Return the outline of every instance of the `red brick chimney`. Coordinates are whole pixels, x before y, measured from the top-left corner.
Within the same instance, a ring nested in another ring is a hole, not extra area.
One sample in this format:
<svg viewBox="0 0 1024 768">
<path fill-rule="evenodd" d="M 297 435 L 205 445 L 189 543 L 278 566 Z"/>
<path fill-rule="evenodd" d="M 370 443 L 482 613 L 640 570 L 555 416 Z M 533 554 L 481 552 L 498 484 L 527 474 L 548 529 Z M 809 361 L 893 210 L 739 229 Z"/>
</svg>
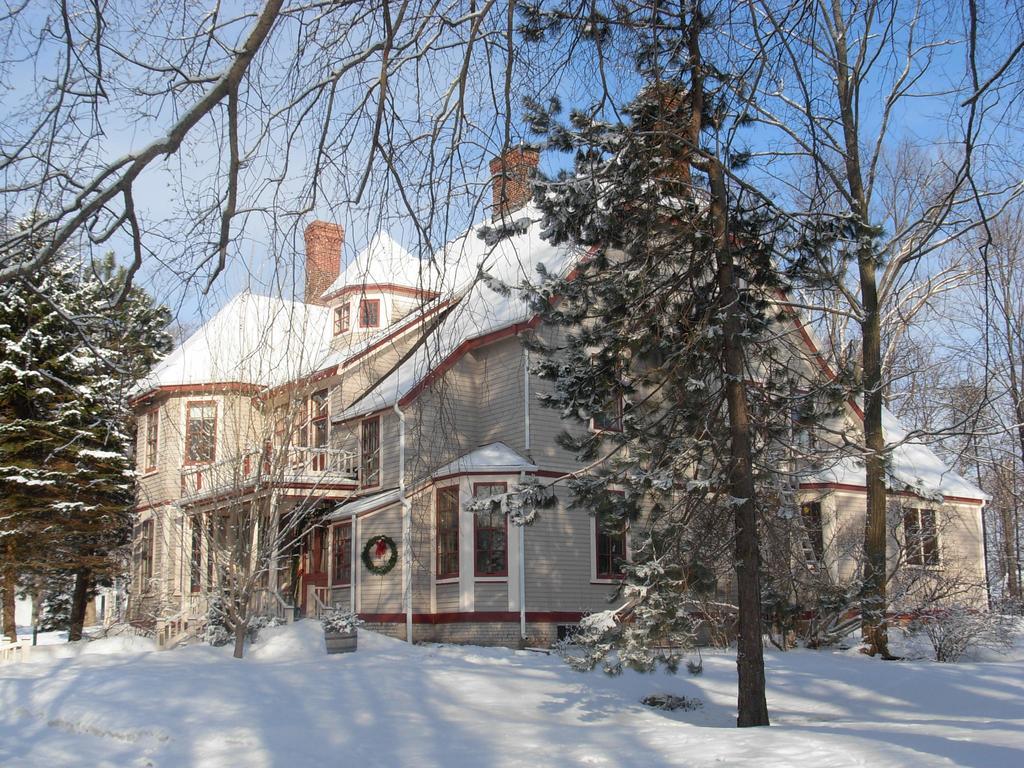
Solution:
<svg viewBox="0 0 1024 768">
<path fill-rule="evenodd" d="M 531 181 L 539 162 L 539 152 L 536 148 L 521 144 L 507 150 L 490 161 L 490 169 L 492 176 L 492 216 L 497 218 L 517 210 L 525 205 L 532 197 Z"/>
<path fill-rule="evenodd" d="M 341 249 L 344 239 L 344 230 L 342 226 L 324 221 L 313 221 L 305 230 L 306 261 L 304 302 L 308 304 L 323 304 L 321 296 L 339 276 L 340 268 Z"/>
</svg>

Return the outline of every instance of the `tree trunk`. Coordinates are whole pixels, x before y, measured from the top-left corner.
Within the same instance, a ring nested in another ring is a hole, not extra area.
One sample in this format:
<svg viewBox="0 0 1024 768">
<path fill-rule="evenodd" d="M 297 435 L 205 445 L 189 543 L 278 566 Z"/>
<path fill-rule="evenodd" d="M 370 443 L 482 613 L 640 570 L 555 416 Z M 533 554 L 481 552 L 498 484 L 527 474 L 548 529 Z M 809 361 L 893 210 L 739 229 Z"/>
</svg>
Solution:
<svg viewBox="0 0 1024 768">
<path fill-rule="evenodd" d="M 881 340 L 876 280 L 876 264 L 873 249 L 863 248 L 859 258 L 861 287 L 864 318 L 861 324 L 863 349 L 864 421 L 865 446 L 867 450 L 865 465 L 866 483 L 866 510 L 864 552 L 864 580 L 861 593 L 862 637 L 871 655 L 880 654 L 884 657 L 890 657 L 885 617 L 887 606 L 887 497 L 885 481 L 885 443 L 882 425 L 882 403 Z"/>
<path fill-rule="evenodd" d="M 867 191 L 864 186 L 860 157 L 858 89 L 861 72 L 850 68 L 844 21 L 839 3 L 832 0 L 834 59 L 837 92 L 844 138 L 844 168 L 849 191 L 850 210 L 857 221 L 859 281 L 863 316 L 861 320 L 864 409 L 866 509 L 864 548 L 864 579 L 861 594 L 862 637 L 872 655 L 879 653 L 889 658 L 885 617 L 887 606 L 886 507 L 884 437 L 882 429 L 883 392 L 880 320 L 877 286 L 878 261 L 871 226 Z"/>
<path fill-rule="evenodd" d="M 244 645 L 247 632 L 247 625 L 241 622 L 236 622 L 234 633 L 234 642 L 233 657 L 237 659 L 242 659 L 244 655 Z"/>
<path fill-rule="evenodd" d="M 3 593 L 3 623 L 2 634 L 13 640 L 17 639 L 17 631 L 15 611 L 16 611 L 16 592 L 17 580 L 13 571 L 5 570 L 3 573 L 2 589 Z"/>
<path fill-rule="evenodd" d="M 723 332 L 724 354 L 724 375 L 730 428 L 729 485 L 732 497 L 744 500 L 735 509 L 735 558 L 738 604 L 737 661 L 738 679 L 738 727 L 769 726 L 766 697 L 761 624 L 761 592 L 759 574 L 759 543 L 749 415 L 745 387 L 744 357 L 738 304 L 739 298 L 728 232 L 727 194 L 722 169 L 712 160 L 709 167 L 712 195 L 711 209 L 717 252 L 717 278 L 725 319 Z"/>
<path fill-rule="evenodd" d="M 743 500 L 735 509 L 735 562 L 738 604 L 737 628 L 738 716 L 738 727 L 769 726 L 766 698 L 761 623 L 761 601 L 759 571 L 759 549 L 749 414 L 747 404 L 738 289 L 730 243 L 727 190 L 724 170 L 715 157 L 701 158 L 695 155 L 690 158 L 691 165 L 708 175 L 711 191 L 710 209 L 716 253 L 716 275 L 724 317 L 723 338 L 724 351 L 723 370 L 729 419 L 729 487 L 732 497 Z M 688 48 L 691 82 L 688 96 L 691 107 L 690 122 L 685 128 L 689 147 L 700 148 L 704 104 L 703 62 L 700 44 L 700 23 L 703 19 L 700 3 L 694 3 L 688 38 Z"/>
<path fill-rule="evenodd" d="M 75 583 L 72 598 L 68 636 L 68 642 L 77 641 L 82 639 L 89 592 L 92 585 L 92 575 L 89 568 L 81 568 L 75 571 Z"/>
</svg>

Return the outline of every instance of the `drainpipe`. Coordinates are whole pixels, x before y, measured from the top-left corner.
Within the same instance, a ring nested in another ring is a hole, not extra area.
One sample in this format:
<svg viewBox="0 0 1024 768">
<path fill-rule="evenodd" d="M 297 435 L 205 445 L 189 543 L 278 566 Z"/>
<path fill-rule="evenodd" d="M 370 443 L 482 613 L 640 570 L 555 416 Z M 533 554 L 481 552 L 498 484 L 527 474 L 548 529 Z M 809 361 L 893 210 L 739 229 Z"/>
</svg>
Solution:
<svg viewBox="0 0 1024 768">
<path fill-rule="evenodd" d="M 399 461 L 398 478 L 399 500 L 402 506 L 402 575 L 403 587 L 402 591 L 406 623 L 406 641 L 411 645 L 413 641 L 412 600 L 412 568 L 411 545 L 411 503 L 406 496 L 405 473 L 405 457 L 406 423 L 405 416 L 396 400 L 393 409 L 399 420 Z"/>
<path fill-rule="evenodd" d="M 518 529 L 519 561 L 520 633 L 523 640 L 527 639 L 526 616 L 525 561 L 525 527 L 519 524 Z M 531 460 L 530 453 L 531 448 L 530 427 L 530 382 L 529 375 L 530 358 L 528 349 L 524 349 L 524 448 L 527 458 Z M 520 472 L 520 482 L 525 481 L 525 472 Z"/>
</svg>

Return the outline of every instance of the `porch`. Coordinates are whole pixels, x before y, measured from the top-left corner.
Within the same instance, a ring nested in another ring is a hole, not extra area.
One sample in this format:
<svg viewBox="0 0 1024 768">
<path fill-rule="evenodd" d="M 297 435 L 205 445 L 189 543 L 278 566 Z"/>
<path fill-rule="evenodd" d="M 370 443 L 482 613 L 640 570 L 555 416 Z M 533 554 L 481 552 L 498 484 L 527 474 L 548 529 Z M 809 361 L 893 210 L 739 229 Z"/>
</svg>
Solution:
<svg viewBox="0 0 1024 768">
<path fill-rule="evenodd" d="M 183 466 L 180 475 L 182 501 L 194 501 L 229 491 L 242 492 L 259 487 L 273 486 L 299 486 L 305 488 L 314 488 L 329 484 L 346 483 L 357 484 L 359 479 L 359 455 L 352 451 L 329 448 L 290 447 L 285 449 L 250 450 L 217 462 Z"/>
</svg>

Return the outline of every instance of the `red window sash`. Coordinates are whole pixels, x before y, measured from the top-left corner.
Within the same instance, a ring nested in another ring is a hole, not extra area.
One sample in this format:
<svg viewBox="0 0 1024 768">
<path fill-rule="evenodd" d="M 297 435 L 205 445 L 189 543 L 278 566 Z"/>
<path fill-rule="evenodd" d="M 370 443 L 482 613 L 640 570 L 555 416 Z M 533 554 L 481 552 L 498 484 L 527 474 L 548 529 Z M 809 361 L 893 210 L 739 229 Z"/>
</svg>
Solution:
<svg viewBox="0 0 1024 768">
<path fill-rule="evenodd" d="M 361 328 L 375 328 L 380 326 L 380 299 L 361 299 L 359 305 L 359 323 Z"/>
<path fill-rule="evenodd" d="M 334 526 L 332 536 L 333 555 L 332 569 L 332 584 L 336 586 L 349 586 L 351 582 L 352 544 L 352 524 L 350 520 Z"/>
<path fill-rule="evenodd" d="M 489 516 L 493 521 L 493 514 L 500 514 L 501 524 L 497 526 L 480 526 L 481 517 L 479 513 L 474 513 L 474 575 L 480 577 L 508 577 L 508 516 L 500 513 L 493 513 Z M 495 571 L 486 571 L 479 569 L 480 553 L 486 553 L 488 562 L 492 559 L 490 555 L 498 550 L 493 545 L 493 533 L 500 530 L 503 540 L 503 568 Z M 501 488 L 500 493 L 507 493 L 507 483 L 501 482 L 499 483 L 475 483 L 473 492 L 474 498 L 481 498 L 479 491 L 483 488 Z M 492 546 L 485 549 L 481 548 L 481 533 L 487 533 Z"/>
<path fill-rule="evenodd" d="M 435 502 L 436 514 L 436 579 L 458 578 L 459 574 L 459 495 L 458 485 L 437 489 Z M 449 520 L 453 519 L 454 524 L 444 525 L 444 514 L 450 515 Z"/>
<path fill-rule="evenodd" d="M 340 306 L 335 309 L 334 318 L 334 335 L 339 335 L 348 331 L 350 327 L 351 304 L 347 303 Z"/>
<path fill-rule="evenodd" d="M 626 530 L 625 521 L 622 521 L 622 531 L 616 534 L 607 533 L 603 527 L 600 517 L 595 516 L 595 573 L 597 578 L 604 579 L 624 579 L 626 575 L 616 568 L 615 553 L 613 543 L 618 540 L 621 552 L 621 563 L 626 560 L 627 551 Z"/>
</svg>

